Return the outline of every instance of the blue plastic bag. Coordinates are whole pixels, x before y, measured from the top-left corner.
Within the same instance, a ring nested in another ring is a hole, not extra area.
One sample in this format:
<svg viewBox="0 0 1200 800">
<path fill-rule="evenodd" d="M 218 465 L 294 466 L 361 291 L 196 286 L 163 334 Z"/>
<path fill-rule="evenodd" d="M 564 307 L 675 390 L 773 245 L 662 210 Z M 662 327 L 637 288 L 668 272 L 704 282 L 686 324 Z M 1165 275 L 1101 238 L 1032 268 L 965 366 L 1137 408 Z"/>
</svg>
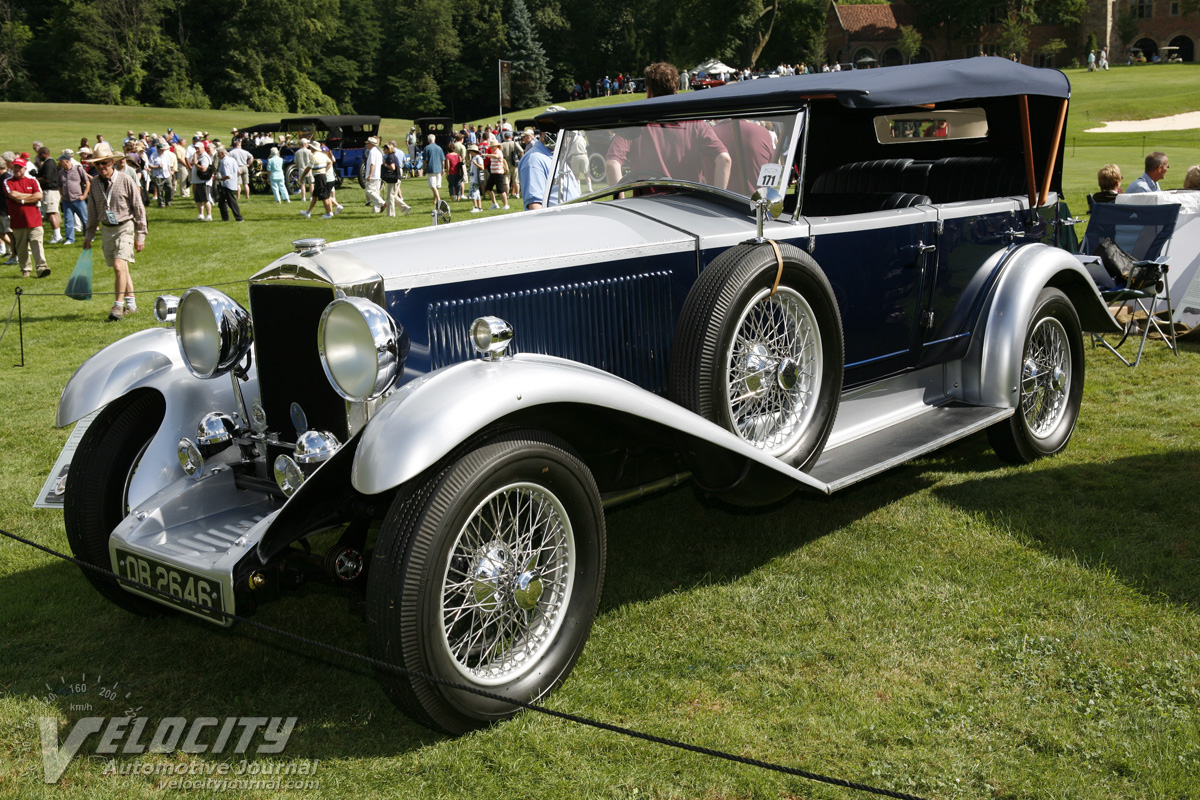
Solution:
<svg viewBox="0 0 1200 800">
<path fill-rule="evenodd" d="M 74 269 L 66 284 L 65 294 L 73 299 L 84 301 L 90 300 L 92 296 L 93 252 L 91 248 L 82 250 Z"/>
</svg>

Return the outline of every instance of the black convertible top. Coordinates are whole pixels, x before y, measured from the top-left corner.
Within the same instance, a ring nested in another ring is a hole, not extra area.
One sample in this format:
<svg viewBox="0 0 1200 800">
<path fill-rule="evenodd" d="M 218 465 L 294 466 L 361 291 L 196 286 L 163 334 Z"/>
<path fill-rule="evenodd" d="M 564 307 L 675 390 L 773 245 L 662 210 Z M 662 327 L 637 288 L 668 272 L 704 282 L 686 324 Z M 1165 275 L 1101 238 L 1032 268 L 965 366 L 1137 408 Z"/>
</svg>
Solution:
<svg viewBox="0 0 1200 800">
<path fill-rule="evenodd" d="M 272 122 L 270 123 L 261 123 L 254 125 L 239 128 L 239 132 L 244 134 L 249 133 L 271 133 L 283 130 L 281 122 Z"/>
<path fill-rule="evenodd" d="M 323 129 L 332 132 L 344 129 L 361 131 L 369 126 L 374 130 L 378 130 L 381 120 L 381 116 L 357 115 L 317 115 L 282 119 L 280 123 L 285 130 L 295 130 L 302 127 L 312 126 L 318 129 Z"/>
<path fill-rule="evenodd" d="M 571 128 L 606 126 L 667 117 L 704 116 L 737 111 L 794 107 L 813 99 L 833 98 L 848 108 L 862 109 L 904 107 L 972 99 L 1026 95 L 1065 99 L 1070 97 L 1069 80 L 1058 70 L 1028 67 L 999 57 L 976 57 L 965 59 L 874 69 L 812 74 L 738 82 L 715 88 L 629 103 L 543 113 L 535 119 L 539 128 L 550 131 Z"/>
</svg>

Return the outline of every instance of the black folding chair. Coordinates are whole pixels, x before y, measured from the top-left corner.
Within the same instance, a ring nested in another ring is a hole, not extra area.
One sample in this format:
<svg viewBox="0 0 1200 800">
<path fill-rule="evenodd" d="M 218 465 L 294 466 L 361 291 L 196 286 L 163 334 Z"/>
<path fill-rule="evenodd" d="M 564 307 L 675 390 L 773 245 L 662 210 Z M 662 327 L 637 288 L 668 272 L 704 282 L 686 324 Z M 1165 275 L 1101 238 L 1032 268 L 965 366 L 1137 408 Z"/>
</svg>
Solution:
<svg viewBox="0 0 1200 800">
<path fill-rule="evenodd" d="M 1093 346 L 1104 346 L 1129 367 L 1136 367 L 1140 361 L 1150 330 L 1155 330 L 1167 346 L 1178 356 L 1178 349 L 1172 316 L 1173 310 L 1167 276 L 1166 251 L 1174 231 L 1180 206 L 1176 204 L 1147 205 L 1095 203 L 1080 251 L 1103 298 L 1110 306 L 1118 303 L 1131 308 L 1131 312 L 1118 339 L 1114 345 L 1098 334 L 1092 334 Z M 1135 269 L 1157 264 L 1163 276 L 1153 285 L 1135 289 L 1131 280 L 1136 270 L 1132 270 L 1123 285 L 1116 284 L 1100 266 L 1097 254 L 1100 242 L 1106 238 L 1111 239 L 1135 259 Z M 1132 362 L 1117 350 L 1131 335 L 1137 335 L 1140 320 L 1137 309 L 1145 315 L 1137 355 Z M 1165 304 L 1166 321 L 1161 320 L 1159 306 Z"/>
</svg>

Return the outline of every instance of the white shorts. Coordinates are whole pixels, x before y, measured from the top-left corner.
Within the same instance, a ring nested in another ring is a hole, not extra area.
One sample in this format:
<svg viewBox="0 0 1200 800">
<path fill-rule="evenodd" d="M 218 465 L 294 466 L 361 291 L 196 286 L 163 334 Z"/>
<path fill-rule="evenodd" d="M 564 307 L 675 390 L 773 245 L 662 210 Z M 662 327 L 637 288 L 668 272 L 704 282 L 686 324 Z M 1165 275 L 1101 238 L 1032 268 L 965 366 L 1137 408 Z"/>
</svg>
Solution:
<svg viewBox="0 0 1200 800">
<path fill-rule="evenodd" d="M 427 175 L 429 188 L 440 189 L 442 185 L 442 173 L 431 173 Z"/>
<path fill-rule="evenodd" d="M 43 197 L 40 203 L 41 212 L 43 215 L 50 214 L 55 214 L 59 212 L 60 202 L 61 198 L 59 190 L 44 190 Z"/>
</svg>

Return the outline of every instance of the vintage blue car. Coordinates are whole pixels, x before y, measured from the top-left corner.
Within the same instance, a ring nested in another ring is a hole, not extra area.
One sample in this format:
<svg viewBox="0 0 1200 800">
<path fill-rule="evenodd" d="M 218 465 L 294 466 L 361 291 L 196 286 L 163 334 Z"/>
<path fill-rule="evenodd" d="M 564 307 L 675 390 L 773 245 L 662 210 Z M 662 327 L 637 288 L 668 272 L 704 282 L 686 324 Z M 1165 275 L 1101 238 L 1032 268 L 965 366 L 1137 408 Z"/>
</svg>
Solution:
<svg viewBox="0 0 1200 800">
<path fill-rule="evenodd" d="M 334 243 L 306 239 L 249 279 L 249 311 L 215 288 L 197 287 L 158 302 L 159 318 L 175 325 L 138 332 L 91 357 L 64 388 L 56 424 L 86 426 L 71 459 L 63 497 L 67 535 L 76 556 L 116 572 L 123 584 L 86 575 L 113 603 L 141 615 L 173 611 L 225 626 L 282 588 L 320 578 L 363 593 L 372 652 L 416 675 L 381 674 L 386 691 L 411 717 L 454 734 L 508 717 L 564 680 L 583 650 L 605 582 L 605 507 L 689 480 L 730 504 L 766 505 L 800 489 L 827 494 L 979 431 L 1006 461 L 1027 462 L 1065 448 L 1078 418 L 1084 377 L 1083 331 L 1118 330 L 1087 274 L 1068 250 L 1074 221 L 1058 198 L 1069 85 L 1064 75 L 991 57 L 761 81 L 627 104 L 542 114 L 537 125 L 557 141 L 544 210 Z M 572 166 L 603 158 L 604 179 Z"/>
<path fill-rule="evenodd" d="M 364 185 L 361 173 L 364 149 L 368 137 L 379 136 L 381 117 L 357 115 L 328 115 L 320 116 L 286 118 L 277 123 L 264 123 L 240 129 L 243 134 L 269 133 L 275 136 L 283 135 L 286 141 L 277 146 L 284 164 L 285 183 L 291 193 L 300 192 L 300 169 L 293 163 L 296 144 L 300 138 L 309 138 L 326 144 L 334 160 L 336 176 L 334 187 L 339 189 L 345 179 L 357 180 L 360 187 Z M 274 144 L 269 143 L 248 148 L 254 158 L 250 174 L 252 190 L 257 193 L 269 193 L 269 180 L 265 163 Z"/>
</svg>

